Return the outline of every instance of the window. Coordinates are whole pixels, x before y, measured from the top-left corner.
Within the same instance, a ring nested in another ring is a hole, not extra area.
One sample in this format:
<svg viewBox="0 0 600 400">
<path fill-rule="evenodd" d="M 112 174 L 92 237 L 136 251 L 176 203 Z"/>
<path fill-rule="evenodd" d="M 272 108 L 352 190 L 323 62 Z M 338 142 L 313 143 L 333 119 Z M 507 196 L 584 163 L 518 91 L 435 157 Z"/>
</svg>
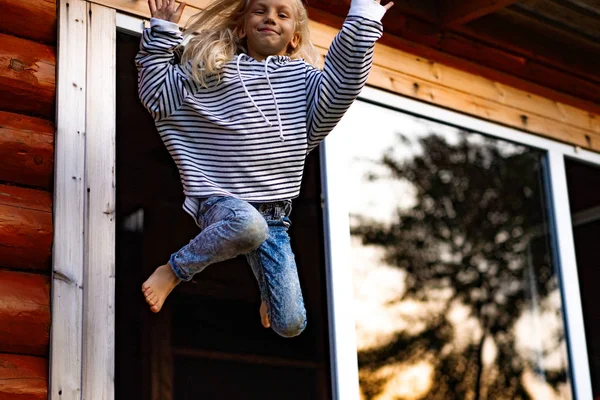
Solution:
<svg viewBox="0 0 600 400">
<path fill-rule="evenodd" d="M 337 367 L 335 376 L 338 398 L 371 399 L 452 399 L 517 398 L 548 399 L 591 398 L 591 387 L 577 276 L 570 216 L 564 212 L 567 197 L 564 156 L 600 164 L 599 155 L 367 87 L 326 143 L 324 167 L 332 318 L 335 335 L 332 348 Z"/>
</svg>

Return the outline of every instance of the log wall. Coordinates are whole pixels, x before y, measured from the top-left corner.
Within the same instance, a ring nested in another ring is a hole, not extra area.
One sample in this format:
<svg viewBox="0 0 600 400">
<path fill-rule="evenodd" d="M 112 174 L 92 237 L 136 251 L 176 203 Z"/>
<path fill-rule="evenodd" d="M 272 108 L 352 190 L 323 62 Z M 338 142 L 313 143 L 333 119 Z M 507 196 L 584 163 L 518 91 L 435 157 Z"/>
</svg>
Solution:
<svg viewBox="0 0 600 400">
<path fill-rule="evenodd" d="M 52 0 L 0 0 L 0 96 L 0 196 L 0 399 L 21 400 L 40 400 L 48 397 L 48 367 L 50 322 L 50 278 L 52 235 L 52 201 L 54 162 L 54 123 L 56 87 L 56 2 Z"/>
</svg>

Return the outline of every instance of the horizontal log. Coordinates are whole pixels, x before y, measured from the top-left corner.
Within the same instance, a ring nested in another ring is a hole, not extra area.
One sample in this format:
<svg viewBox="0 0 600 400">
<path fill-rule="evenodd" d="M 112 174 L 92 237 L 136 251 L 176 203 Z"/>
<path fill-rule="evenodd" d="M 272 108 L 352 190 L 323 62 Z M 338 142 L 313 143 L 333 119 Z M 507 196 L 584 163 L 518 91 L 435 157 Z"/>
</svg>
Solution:
<svg viewBox="0 0 600 400">
<path fill-rule="evenodd" d="M 37 357 L 7 354 L 0 354 L 0 399 L 13 400 L 46 400 L 48 395 L 48 363 L 46 359 Z"/>
<path fill-rule="evenodd" d="M 55 47 L 38 43 L 25 39 L 18 38 L 10 35 L 0 34 L 0 109 L 7 111 L 19 113 L 29 113 L 54 121 L 55 95 L 55 77 L 56 51 Z"/>
<path fill-rule="evenodd" d="M 27 116 L 0 111 L 0 158 L 2 162 L 0 169 L 0 180 L 24 185 L 37 186 L 52 190 L 54 155 L 54 127 L 52 122 Z"/>
<path fill-rule="evenodd" d="M 51 193 L 43 191 L 16 187 L 4 185 L 0 185 L 0 267 L 44 271 L 48 270 L 50 266 L 52 231 Z"/>
<path fill-rule="evenodd" d="M 0 0 L 0 24 L 3 32 L 13 35 L 50 44 L 56 44 L 56 33 L 57 28 L 56 19 L 56 0 Z"/>
<path fill-rule="evenodd" d="M 43 356 L 48 356 L 50 324 L 50 282 L 49 277 L 40 275 L 13 271 L 0 271 L 0 353 L 4 352 Z"/>
</svg>

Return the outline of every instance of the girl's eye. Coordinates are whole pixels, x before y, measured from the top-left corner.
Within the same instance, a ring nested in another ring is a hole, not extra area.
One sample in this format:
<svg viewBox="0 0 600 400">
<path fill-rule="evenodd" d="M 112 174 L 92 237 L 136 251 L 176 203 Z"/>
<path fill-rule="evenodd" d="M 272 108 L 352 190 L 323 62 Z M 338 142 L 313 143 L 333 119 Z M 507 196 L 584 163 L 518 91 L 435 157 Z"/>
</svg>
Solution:
<svg viewBox="0 0 600 400">
<path fill-rule="evenodd" d="M 264 14 L 264 11 L 262 10 L 259 10 L 255 11 L 255 14 Z"/>
<path fill-rule="evenodd" d="M 287 14 L 280 13 L 279 16 L 281 18 L 287 18 L 288 17 Z"/>
</svg>

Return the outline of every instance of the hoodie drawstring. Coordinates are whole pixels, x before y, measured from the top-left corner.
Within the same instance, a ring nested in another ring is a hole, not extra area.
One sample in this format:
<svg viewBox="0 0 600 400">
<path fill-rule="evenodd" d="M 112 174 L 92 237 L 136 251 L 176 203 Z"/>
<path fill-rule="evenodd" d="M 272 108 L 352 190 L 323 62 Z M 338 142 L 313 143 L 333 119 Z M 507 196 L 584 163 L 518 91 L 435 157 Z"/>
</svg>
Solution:
<svg viewBox="0 0 600 400">
<path fill-rule="evenodd" d="M 275 107 L 277 115 L 280 135 L 279 136 L 281 141 L 285 140 L 284 136 L 283 131 L 280 112 L 274 89 L 270 81 L 268 70 L 268 64 L 270 60 L 273 56 L 268 56 L 265 62 L 265 75 L 274 100 Z M 254 106 L 258 111 L 268 125 L 272 127 L 273 125 L 266 116 L 256 103 L 247 88 L 243 79 L 240 69 L 240 63 L 242 56 L 247 56 L 243 53 L 238 56 L 236 64 L 238 76 L 241 82 L 245 92 L 248 97 Z"/>
</svg>

